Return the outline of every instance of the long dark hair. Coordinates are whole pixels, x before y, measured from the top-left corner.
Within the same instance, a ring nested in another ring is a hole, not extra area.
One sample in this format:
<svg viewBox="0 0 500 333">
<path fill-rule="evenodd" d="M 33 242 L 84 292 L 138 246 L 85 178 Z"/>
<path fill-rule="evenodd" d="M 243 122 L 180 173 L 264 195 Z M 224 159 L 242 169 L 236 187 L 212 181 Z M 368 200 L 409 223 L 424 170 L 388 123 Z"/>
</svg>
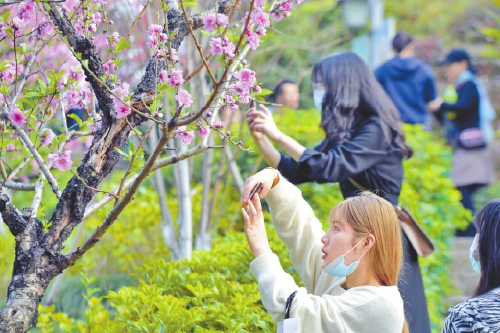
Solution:
<svg viewBox="0 0 500 333">
<path fill-rule="evenodd" d="M 350 139 L 353 131 L 360 122 L 369 118 L 373 118 L 380 122 L 386 139 L 391 143 L 395 150 L 399 151 L 406 157 L 411 157 L 413 151 L 405 142 L 398 111 L 368 67 L 360 57 L 351 52 L 342 52 L 325 57 L 315 64 L 312 74 L 312 82 L 321 83 L 325 86 L 325 94 L 322 105 L 322 116 L 321 125 L 326 135 L 324 149 L 331 144 L 342 144 Z"/>
<path fill-rule="evenodd" d="M 477 227 L 479 236 L 478 244 L 479 258 L 481 269 L 481 277 L 474 293 L 474 297 L 482 295 L 495 288 L 500 286 L 500 199 L 495 199 L 484 206 L 475 216 L 475 223 Z"/>
</svg>

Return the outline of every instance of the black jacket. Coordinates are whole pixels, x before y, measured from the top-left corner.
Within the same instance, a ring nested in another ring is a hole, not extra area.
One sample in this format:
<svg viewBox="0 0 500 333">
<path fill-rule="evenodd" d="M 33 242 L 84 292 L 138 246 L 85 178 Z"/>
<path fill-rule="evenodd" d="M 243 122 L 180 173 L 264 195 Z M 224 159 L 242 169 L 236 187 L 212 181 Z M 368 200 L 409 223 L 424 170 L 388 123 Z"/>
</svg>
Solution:
<svg viewBox="0 0 500 333">
<path fill-rule="evenodd" d="M 326 142 L 313 149 L 307 149 L 297 163 L 289 156 L 282 154 L 278 169 L 284 177 L 294 184 L 309 182 L 325 183 L 330 182 L 339 182 L 342 193 L 345 198 L 352 196 L 360 190 L 349 181 L 349 177 L 369 190 L 384 191 L 378 194 L 397 205 L 403 178 L 403 155 L 392 147 L 391 142 L 384 137 L 384 132 L 381 126 L 389 126 L 371 118 L 363 122 L 353 131 L 351 139 L 343 144 L 327 145 L 325 149 L 319 150 Z"/>
</svg>

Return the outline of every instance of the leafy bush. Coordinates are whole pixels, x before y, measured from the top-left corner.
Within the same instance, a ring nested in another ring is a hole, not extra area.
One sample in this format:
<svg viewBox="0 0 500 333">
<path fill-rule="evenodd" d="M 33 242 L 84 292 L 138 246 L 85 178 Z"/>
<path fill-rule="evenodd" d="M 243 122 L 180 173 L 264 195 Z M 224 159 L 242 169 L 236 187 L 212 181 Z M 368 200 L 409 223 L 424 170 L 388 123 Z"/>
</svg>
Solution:
<svg viewBox="0 0 500 333">
<path fill-rule="evenodd" d="M 37 326 L 41 333 L 56 332 L 123 332 L 127 331 L 138 332 L 197 332 L 216 331 L 249 332 L 275 332 L 275 325 L 266 314 L 261 304 L 257 286 L 248 269 L 248 263 L 252 260 L 253 256 L 242 233 L 233 233 L 216 244 L 211 251 L 195 252 L 191 261 L 166 262 L 162 257 L 136 270 L 141 278 L 138 287 L 123 287 L 117 292 L 111 292 L 105 297 L 88 297 L 86 316 L 81 320 L 76 320 L 64 314 L 54 312 L 54 307 L 40 308 L 41 313 Z M 272 229 L 268 228 L 269 236 L 272 242 L 273 251 L 278 254 L 285 267 L 293 274 L 286 249 Z M 115 313 L 112 319 L 102 304 L 105 298 Z"/>
</svg>

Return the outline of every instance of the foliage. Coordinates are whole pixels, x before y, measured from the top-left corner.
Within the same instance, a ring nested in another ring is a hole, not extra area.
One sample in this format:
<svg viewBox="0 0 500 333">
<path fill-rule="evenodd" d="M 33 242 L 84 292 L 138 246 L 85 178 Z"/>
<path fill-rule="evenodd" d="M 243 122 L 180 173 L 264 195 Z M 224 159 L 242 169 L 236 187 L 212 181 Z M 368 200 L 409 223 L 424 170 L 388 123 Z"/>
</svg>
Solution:
<svg viewBox="0 0 500 333">
<path fill-rule="evenodd" d="M 124 331 L 143 332 L 203 332 L 208 331 L 271 332 L 275 331 L 275 325 L 265 313 L 260 301 L 257 286 L 248 270 L 248 264 L 252 259 L 252 254 L 246 243 L 245 236 L 241 233 L 234 233 L 218 242 L 211 251 L 195 252 L 191 261 L 167 262 L 161 258 L 138 269 L 141 279 L 138 287 L 125 287 L 116 292 L 111 292 L 105 297 L 116 313 L 111 319 L 109 313 L 101 304 L 102 298 L 89 298 L 87 313 L 92 316 L 86 320 L 78 321 L 58 313 L 54 313 L 54 307 L 42 308 L 37 326 L 41 333 L 64 331 L 65 332 L 120 332 Z M 274 252 L 279 254 L 283 264 L 290 271 L 291 266 L 286 249 L 272 229 L 267 228 Z"/>
</svg>

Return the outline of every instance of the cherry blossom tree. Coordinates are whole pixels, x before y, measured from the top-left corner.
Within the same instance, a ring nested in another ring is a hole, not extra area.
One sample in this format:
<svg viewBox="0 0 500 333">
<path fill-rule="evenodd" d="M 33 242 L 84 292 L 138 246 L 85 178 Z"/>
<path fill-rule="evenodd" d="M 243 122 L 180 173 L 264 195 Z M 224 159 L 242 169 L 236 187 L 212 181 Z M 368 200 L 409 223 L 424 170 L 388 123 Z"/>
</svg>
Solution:
<svg viewBox="0 0 500 333">
<path fill-rule="evenodd" d="M 166 0 L 153 4 L 151 0 L 146 0 L 137 7 L 137 16 L 129 25 L 129 31 L 125 36 L 113 30 L 114 22 L 109 16 L 109 8 L 118 8 L 123 2 L 107 0 L 36 0 L 10 0 L 0 4 L 0 44 L 4 61 L 0 62 L 0 133 L 2 140 L 0 147 L 0 212 L 4 222 L 16 239 L 14 268 L 6 305 L 0 312 L 0 332 L 25 332 L 36 323 L 38 305 L 49 283 L 58 275 L 77 261 L 100 240 L 134 196 L 144 179 L 152 172 L 213 148 L 208 142 L 212 135 L 220 136 L 225 143 L 246 149 L 241 141 L 235 142 L 218 115 L 221 109 L 234 110 L 256 98 L 261 91 L 254 72 L 245 60 L 248 51 L 259 47 L 260 39 L 271 25 L 270 19 L 279 20 L 290 15 L 293 6 L 300 4 L 301 0 L 277 0 L 269 3 L 265 0 L 219 0 L 206 10 L 196 13 L 190 9 L 194 2 L 185 0 Z M 75 228 L 96 211 L 113 201 L 113 205 L 104 221 L 78 248 L 66 254 L 61 252 Z M 119 187 L 107 192 L 99 189 L 101 183 L 114 169 L 123 154 L 130 163 Z M 48 222 L 44 223 L 37 218 L 43 192 L 46 187 L 57 197 L 58 202 Z M 184 40 L 190 38 L 194 42 L 196 51 L 183 56 L 200 63 L 190 72 L 184 72 L 178 50 Z M 6 191 L 33 191 L 33 203 L 21 211 L 12 202 Z M 201 76 L 210 82 L 208 95 L 194 94 L 192 80 Z M 174 138 L 178 138 L 186 148 L 171 155 L 166 153 L 167 145 Z M 138 64 L 137 45 L 146 45 L 149 57 L 142 65 Z M 154 23 L 142 26 L 147 8 L 156 5 Z M 156 135 L 155 145 L 146 160 L 143 147 L 152 134 Z M 200 45 L 196 32 L 202 28 L 210 40 L 207 48 Z M 74 174 L 64 188 L 58 179 L 63 172 Z M 141 67 L 144 71 L 140 82 L 131 88 L 132 78 Z M 73 160 L 75 149 L 87 149 L 82 160 Z M 132 137 L 140 144 L 126 152 L 125 145 Z M 135 28 L 146 32 L 138 39 L 132 40 Z M 78 123 L 78 130 L 68 125 L 68 117 Z M 70 111 L 76 108 L 86 110 L 83 116 Z M 101 200 L 94 200 L 97 192 L 107 193 Z M 138 130 L 139 124 L 146 127 L 145 134 Z M 197 137 L 200 143 L 191 147 Z"/>
</svg>

